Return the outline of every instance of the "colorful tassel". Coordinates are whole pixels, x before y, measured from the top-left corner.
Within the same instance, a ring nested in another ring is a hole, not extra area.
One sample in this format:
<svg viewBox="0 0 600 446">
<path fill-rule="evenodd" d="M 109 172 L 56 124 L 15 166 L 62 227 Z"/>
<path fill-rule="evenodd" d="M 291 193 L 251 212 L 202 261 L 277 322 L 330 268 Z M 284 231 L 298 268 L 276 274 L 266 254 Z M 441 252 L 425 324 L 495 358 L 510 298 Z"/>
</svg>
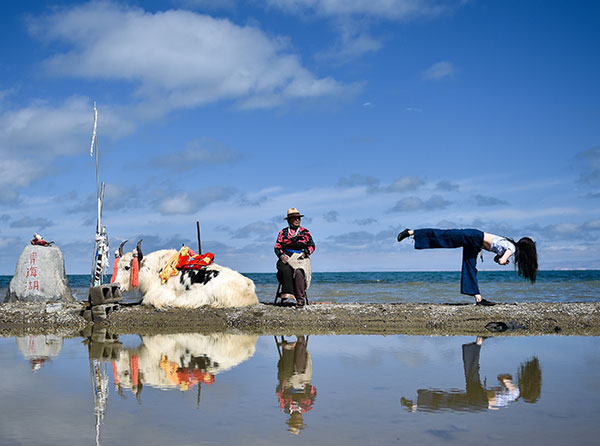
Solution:
<svg viewBox="0 0 600 446">
<path fill-rule="evenodd" d="M 139 357 L 136 355 L 132 355 L 130 358 L 130 365 L 132 384 L 134 387 L 138 387 L 139 369 Z"/>
<path fill-rule="evenodd" d="M 112 284 L 116 280 L 117 274 L 117 269 L 120 258 L 119 257 L 115 257 L 113 271 L 110 282 Z"/>
<path fill-rule="evenodd" d="M 131 287 L 136 289 L 139 285 L 139 264 L 138 260 L 137 251 L 134 255 L 134 257 L 131 268 Z"/>
</svg>

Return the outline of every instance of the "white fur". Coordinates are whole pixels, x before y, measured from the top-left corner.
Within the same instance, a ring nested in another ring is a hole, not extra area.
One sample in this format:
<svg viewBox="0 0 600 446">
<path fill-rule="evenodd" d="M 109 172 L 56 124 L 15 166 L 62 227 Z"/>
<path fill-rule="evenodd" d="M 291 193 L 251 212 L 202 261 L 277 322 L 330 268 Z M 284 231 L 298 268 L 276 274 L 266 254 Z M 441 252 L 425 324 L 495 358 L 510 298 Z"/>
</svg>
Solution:
<svg viewBox="0 0 600 446">
<path fill-rule="evenodd" d="M 219 271 L 219 276 L 213 278 L 206 284 L 198 283 L 189 285 L 189 291 L 180 281 L 179 275 L 170 278 L 165 284 L 161 284 L 160 271 L 177 251 L 173 250 L 161 250 L 144 255 L 139 270 L 139 290 L 143 297 L 142 304 L 151 305 L 159 309 L 164 307 L 197 308 L 202 306 L 221 307 L 238 307 L 258 304 L 253 281 L 237 272 L 228 268 L 212 263 L 206 269 Z M 131 274 L 131 267 L 133 255 L 130 251 L 120 259 L 115 282 L 119 284 L 123 293 L 131 290 L 130 278 Z"/>
<path fill-rule="evenodd" d="M 131 356 L 138 356 L 138 378 L 143 384 L 163 389 L 173 389 L 180 388 L 180 384 L 172 382 L 160 365 L 163 356 L 170 362 L 174 362 L 180 367 L 186 368 L 190 366 L 192 357 L 207 356 L 211 363 L 205 371 L 217 375 L 234 367 L 253 356 L 258 336 L 254 335 L 222 334 L 203 335 L 194 333 L 184 334 L 142 336 L 142 344 L 139 348 L 122 350 L 114 365 L 119 383 L 124 387 L 136 391 L 132 383 Z"/>
</svg>

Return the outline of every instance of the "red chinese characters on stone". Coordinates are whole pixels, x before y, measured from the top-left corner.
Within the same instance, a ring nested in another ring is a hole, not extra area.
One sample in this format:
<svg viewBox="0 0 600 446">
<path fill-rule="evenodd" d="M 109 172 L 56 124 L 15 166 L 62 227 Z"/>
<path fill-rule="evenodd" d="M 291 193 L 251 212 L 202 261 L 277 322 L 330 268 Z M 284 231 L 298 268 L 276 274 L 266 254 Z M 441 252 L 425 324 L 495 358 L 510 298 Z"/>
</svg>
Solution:
<svg viewBox="0 0 600 446">
<path fill-rule="evenodd" d="M 33 279 L 37 279 L 39 274 L 38 269 L 36 265 L 37 256 L 37 252 L 31 252 L 29 258 L 29 266 L 26 273 L 26 278 L 29 278 L 25 286 L 25 291 L 39 291 L 39 281 Z"/>
<path fill-rule="evenodd" d="M 36 266 L 32 266 L 28 268 L 27 269 L 26 277 L 32 277 L 37 278 L 37 268 Z"/>
</svg>

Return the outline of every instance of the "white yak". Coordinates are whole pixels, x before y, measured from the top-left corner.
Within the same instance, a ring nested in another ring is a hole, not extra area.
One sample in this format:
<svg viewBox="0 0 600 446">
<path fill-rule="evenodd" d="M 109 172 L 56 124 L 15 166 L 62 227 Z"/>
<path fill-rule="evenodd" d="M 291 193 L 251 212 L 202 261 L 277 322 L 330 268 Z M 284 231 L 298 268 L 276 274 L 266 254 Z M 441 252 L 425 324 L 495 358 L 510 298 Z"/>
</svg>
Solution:
<svg viewBox="0 0 600 446">
<path fill-rule="evenodd" d="M 198 270 L 183 270 L 163 284 L 159 275 L 160 271 L 177 251 L 173 249 L 169 250 L 159 250 L 143 256 L 139 241 L 135 251 L 124 254 L 122 250 L 124 242 L 120 247 L 115 260 L 118 264 L 115 268 L 111 282 L 118 283 L 123 292 L 127 292 L 139 285 L 139 290 L 143 297 L 142 304 L 151 305 L 159 309 L 166 307 L 191 308 L 197 308 L 202 306 L 221 307 L 238 307 L 259 304 L 255 291 L 255 286 L 252 280 L 233 270 L 213 263 Z M 139 266 L 139 273 L 135 272 L 134 261 L 134 256 L 138 256 Z"/>
</svg>

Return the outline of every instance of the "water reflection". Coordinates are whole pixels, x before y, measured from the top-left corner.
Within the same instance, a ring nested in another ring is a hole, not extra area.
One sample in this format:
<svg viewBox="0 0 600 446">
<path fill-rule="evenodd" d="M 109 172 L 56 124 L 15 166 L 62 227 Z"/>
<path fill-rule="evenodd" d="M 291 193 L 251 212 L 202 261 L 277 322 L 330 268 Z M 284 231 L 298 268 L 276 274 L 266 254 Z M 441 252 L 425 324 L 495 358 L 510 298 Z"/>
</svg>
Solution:
<svg viewBox="0 0 600 446">
<path fill-rule="evenodd" d="M 297 336 L 295 341 L 286 340 L 282 335 L 281 339 L 275 338 L 279 358 L 278 365 L 278 384 L 276 388 L 276 393 L 281 410 L 290 416 L 286 422 L 289 432 L 297 435 L 304 427 L 303 414 L 313 409 L 314 402 L 317 394 L 316 388 L 311 384 L 312 374 L 312 359 L 307 349 L 309 336 Z"/>
<path fill-rule="evenodd" d="M 59 355 L 63 344 L 63 338 L 55 335 L 29 335 L 31 336 L 19 337 L 16 338 L 16 344 L 25 359 L 28 360 L 34 373 L 40 369 L 46 362 Z"/>
<path fill-rule="evenodd" d="M 113 379 L 117 390 L 121 393 L 125 390 L 132 392 L 140 400 L 143 387 L 149 386 L 161 389 L 173 389 L 184 391 L 197 387 L 199 392 L 202 384 L 213 384 L 216 375 L 232 368 L 253 356 L 257 339 L 256 335 L 220 334 L 205 335 L 194 333 L 158 335 L 141 336 L 141 343 L 138 347 L 122 348 L 116 355 L 114 344 L 108 347 L 115 357 L 111 358 Z M 107 345 L 102 345 L 104 357 L 109 357 L 106 353 Z M 92 341 L 93 350 L 99 350 Z"/>
<path fill-rule="evenodd" d="M 481 383 L 479 362 L 481 347 L 484 341 L 484 337 L 477 337 L 475 342 L 462 345 L 462 355 L 465 379 L 465 390 L 441 390 L 433 388 L 417 390 L 417 402 L 401 397 L 401 404 L 410 411 L 427 411 L 432 412 L 448 410 L 455 411 L 474 411 L 496 410 L 520 399 L 528 403 L 535 403 L 541 397 L 542 375 L 538 358 L 535 356 L 520 364 L 517 374 L 517 384 L 514 383 L 512 375 L 505 373 L 498 375 L 498 385 L 488 388 Z"/>
<path fill-rule="evenodd" d="M 165 392 L 151 386 L 144 368 L 148 339 L 132 334 L 116 336 L 106 332 L 89 332 L 87 346 L 78 338 L 65 338 L 58 356 L 60 341 L 43 341 L 54 345 L 50 351 L 18 348 L 14 337 L 0 337 L 0 445 L 37 445 L 94 444 L 94 414 L 96 418 L 96 442 L 108 446 L 129 442 L 146 445 L 197 445 L 262 444 L 294 442 L 330 445 L 409 444 L 562 444 L 595 445 L 600 433 L 600 344 L 597 337 L 565 336 L 494 336 L 477 342 L 475 337 L 415 336 L 336 336 L 284 337 L 262 336 L 250 347 L 257 349 L 250 359 L 225 372 L 213 372 L 214 384 L 199 382 L 184 390 L 173 382 Z M 139 404 L 118 367 L 122 358 L 130 371 L 131 355 L 138 352 L 138 382 L 142 382 Z M 154 353 L 156 373 L 165 373 L 160 364 L 163 354 L 179 368 L 190 367 L 185 353 L 164 350 Z M 461 407 L 443 400 L 435 404 L 424 401 L 427 391 L 437 391 L 441 400 L 462 393 Z M 32 373 L 29 358 L 52 357 L 36 374 Z M 489 390 L 506 394 L 507 407 L 490 412 L 489 407 L 502 407 L 502 395 L 490 404 Z M 206 352 L 189 349 L 188 357 L 205 355 L 213 362 L 225 362 Z M 116 367 L 123 398 L 118 395 L 114 383 L 113 360 Z M 497 375 L 511 373 L 514 379 L 498 382 Z M 403 401 L 415 414 L 400 405 L 401 396 L 413 401 Z M 201 404 L 197 406 L 198 389 L 202 387 Z M 27 335 L 18 344 L 28 346 Z"/>
</svg>

